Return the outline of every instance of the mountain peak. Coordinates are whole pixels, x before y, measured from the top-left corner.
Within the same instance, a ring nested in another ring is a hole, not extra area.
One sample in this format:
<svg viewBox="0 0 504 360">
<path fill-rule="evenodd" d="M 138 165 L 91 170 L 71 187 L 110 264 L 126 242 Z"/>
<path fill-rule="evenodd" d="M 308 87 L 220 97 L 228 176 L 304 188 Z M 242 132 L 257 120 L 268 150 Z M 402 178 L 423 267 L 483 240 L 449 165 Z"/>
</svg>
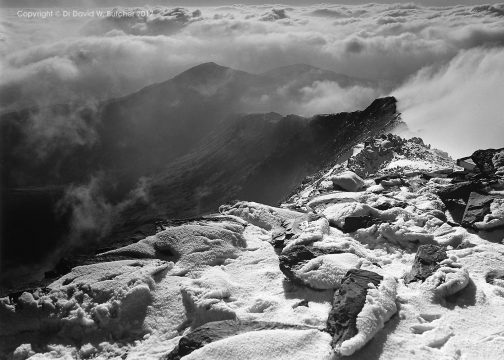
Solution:
<svg viewBox="0 0 504 360">
<path fill-rule="evenodd" d="M 200 78 L 208 77 L 212 77 L 216 76 L 221 75 L 230 71 L 236 71 L 232 69 L 224 66 L 219 65 L 214 62 L 207 62 L 192 67 L 174 77 L 174 79 Z"/>
<path fill-rule="evenodd" d="M 216 84 L 230 76 L 239 76 L 242 78 L 247 78 L 253 75 L 243 71 L 234 69 L 217 64 L 214 62 L 207 62 L 195 66 L 174 77 L 173 80 L 179 83 L 193 85 L 200 83 L 216 83 Z"/>
<path fill-rule="evenodd" d="M 394 96 L 388 96 L 386 97 L 378 98 L 373 101 L 365 110 L 367 112 L 371 112 L 382 111 L 388 109 L 392 110 L 395 114 L 396 110 L 396 106 L 397 100 Z"/>
</svg>

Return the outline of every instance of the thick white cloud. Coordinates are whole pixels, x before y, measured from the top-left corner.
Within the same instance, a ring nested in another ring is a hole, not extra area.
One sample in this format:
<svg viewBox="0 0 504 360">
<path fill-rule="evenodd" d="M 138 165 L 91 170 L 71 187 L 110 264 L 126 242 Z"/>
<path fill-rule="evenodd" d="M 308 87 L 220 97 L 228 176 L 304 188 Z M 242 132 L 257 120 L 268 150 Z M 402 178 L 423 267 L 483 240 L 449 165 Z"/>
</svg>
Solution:
<svg viewBox="0 0 504 360">
<path fill-rule="evenodd" d="M 3 106 L 9 106 L 114 97 L 132 92 L 154 82 L 164 81 L 193 65 L 210 61 L 235 68 L 257 73 L 288 64 L 304 63 L 356 77 L 380 80 L 383 86 L 379 89 L 366 87 L 342 90 L 336 83 L 317 82 L 303 88 L 294 101 L 286 96 L 280 98 L 277 111 L 307 114 L 321 112 L 351 110 L 383 94 L 383 89 L 397 87 L 412 77 L 416 77 L 398 90 L 402 101 L 418 109 L 423 98 L 407 88 L 433 87 L 434 77 L 441 77 L 460 59 L 466 59 L 469 53 L 484 58 L 495 51 L 494 57 L 504 63 L 500 50 L 504 45 L 503 5 L 424 7 L 414 4 L 403 3 L 387 5 L 368 4 L 358 5 L 271 6 L 267 5 L 246 6 L 242 5 L 182 9 L 146 8 L 150 15 L 131 18 L 96 18 L 32 19 L 20 18 L 12 11 L 2 22 L 3 40 L 0 44 L 0 96 Z M 454 89 L 464 87 L 464 80 L 460 77 L 460 85 L 453 84 Z M 409 108 L 403 106 L 407 120 L 411 113 Z M 493 93 L 503 92 L 496 82 Z M 426 73 L 435 74 L 427 78 Z"/>
<path fill-rule="evenodd" d="M 412 131 L 437 147 L 450 150 L 451 155 L 459 157 L 470 154 L 480 148 L 504 147 L 504 114 L 502 105 L 504 90 L 504 48 L 492 48 L 480 48 L 463 51 L 448 64 L 440 68 L 430 67 L 423 69 L 395 93 L 398 98 L 404 119 Z"/>
</svg>

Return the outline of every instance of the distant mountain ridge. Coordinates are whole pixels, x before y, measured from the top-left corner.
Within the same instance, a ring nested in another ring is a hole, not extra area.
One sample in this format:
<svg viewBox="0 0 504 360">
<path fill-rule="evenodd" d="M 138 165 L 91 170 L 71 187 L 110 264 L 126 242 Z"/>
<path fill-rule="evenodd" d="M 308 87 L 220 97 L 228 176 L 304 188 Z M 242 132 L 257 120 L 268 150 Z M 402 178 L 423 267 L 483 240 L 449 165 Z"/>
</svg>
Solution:
<svg viewBox="0 0 504 360">
<path fill-rule="evenodd" d="M 317 116 L 312 119 L 271 113 L 243 115 L 255 100 L 274 92 L 288 82 L 293 95 L 305 85 L 323 78 L 341 81 L 350 86 L 351 78 L 305 65 L 289 66 L 258 75 L 231 69 L 212 63 L 204 63 L 188 70 L 167 81 L 148 86 L 133 94 L 92 106 L 57 105 L 46 108 L 32 108 L 2 115 L 0 120 L 1 136 L 0 170 L 2 178 L 2 268 L 31 258 L 19 256 L 23 241 L 36 242 L 38 260 L 52 253 L 51 246 L 59 246 L 66 243 L 70 226 L 63 219 L 87 216 L 76 210 L 74 203 L 66 203 L 68 189 L 78 190 L 80 211 L 91 211 L 97 206 L 103 210 L 121 208 L 119 223 L 131 223 L 126 232 L 127 236 L 136 233 L 136 226 L 151 228 L 158 214 L 176 217 L 192 216 L 209 211 L 222 202 L 237 197 L 261 199 L 268 203 L 277 201 L 315 168 L 309 163 L 320 164 L 325 150 L 333 154 L 336 148 L 330 145 L 338 129 L 333 125 L 340 121 L 351 123 L 358 115 Z M 153 206 L 136 220 L 136 202 L 127 206 L 122 205 L 142 179 L 148 179 Z M 389 123 L 395 115 L 395 101 L 389 100 L 381 117 Z M 87 241 L 97 241 L 103 234 L 87 223 Z M 272 182 L 269 194 L 261 190 L 263 178 Z M 355 134 L 348 139 L 342 136 L 336 141 L 348 144 L 354 140 Z M 180 197 L 167 188 L 180 189 Z M 385 123 L 378 122 L 372 133 Z M 362 119 L 354 122 L 366 127 Z M 292 160 L 300 157 L 299 166 Z M 123 229 L 119 226 L 118 234 L 123 234 Z M 193 189 L 187 185 L 198 183 Z M 49 215 L 49 221 L 40 222 Z"/>
</svg>

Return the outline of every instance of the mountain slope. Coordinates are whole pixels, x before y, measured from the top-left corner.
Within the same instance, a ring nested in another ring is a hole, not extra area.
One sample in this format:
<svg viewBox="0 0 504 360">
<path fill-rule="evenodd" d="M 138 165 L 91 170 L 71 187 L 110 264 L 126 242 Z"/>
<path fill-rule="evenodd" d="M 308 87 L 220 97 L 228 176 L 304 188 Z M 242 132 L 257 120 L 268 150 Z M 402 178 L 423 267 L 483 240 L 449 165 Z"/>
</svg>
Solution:
<svg viewBox="0 0 504 360">
<path fill-rule="evenodd" d="M 22 358 L 34 355 L 46 359 L 66 357 L 141 358 L 171 360 L 233 360 L 239 358 L 258 360 L 273 357 L 280 360 L 399 359 L 407 355 L 408 359 L 447 358 L 498 359 L 504 350 L 502 331 L 504 296 L 504 247 L 501 242 L 504 235 L 503 149 L 480 150 L 473 154 L 471 170 L 464 170 L 443 152 L 426 145 L 418 137 L 408 140 L 390 134 L 368 139 L 357 147 L 348 160 L 316 174 L 279 207 L 245 201 L 220 206 L 219 214 L 165 224 L 154 235 L 96 253 L 85 262 L 52 280 L 45 286 L 12 293 L 0 300 L 0 356 Z M 467 205 L 461 223 L 453 216 L 454 198 Z M 279 115 L 269 114 L 257 119 L 261 125 L 281 122 Z"/>
<path fill-rule="evenodd" d="M 143 186 L 153 177 L 154 189 L 160 189 L 153 204 L 162 208 L 153 210 L 153 215 L 160 214 L 181 217 L 209 211 L 231 195 L 260 198 L 260 188 L 253 193 L 239 193 L 244 181 L 251 181 L 253 172 L 268 173 L 259 166 L 277 168 L 279 160 L 287 164 L 287 151 L 274 149 L 275 143 L 292 150 L 294 143 L 290 136 L 284 139 L 283 130 L 273 125 L 255 131 L 247 125 L 236 125 L 243 122 L 237 114 L 253 109 L 262 97 L 273 93 L 287 81 L 285 73 L 279 70 L 280 80 L 272 76 L 251 74 L 210 63 L 205 63 L 192 68 L 168 81 L 149 86 L 131 95 L 97 104 L 78 105 L 63 104 L 45 108 L 33 108 L 1 115 L 0 123 L 0 171 L 2 179 L 2 210 L 3 214 L 1 268 L 5 271 L 13 265 L 31 264 L 34 258 L 43 262 L 55 250 L 50 246 L 33 256 L 19 257 L 16 244 L 41 243 L 88 247 L 108 234 L 116 221 L 132 223 L 130 233 L 135 233 L 138 226 L 154 229 L 153 222 L 139 224 L 134 220 L 121 216 L 117 219 L 118 213 L 131 211 L 132 205 L 142 200 Z M 243 156 L 239 161 L 240 144 L 226 150 L 225 145 L 233 141 L 232 137 L 240 126 L 244 132 L 250 131 L 256 139 L 247 139 L 251 152 L 257 152 L 253 147 L 262 147 L 261 138 L 263 129 L 269 145 L 264 148 L 261 158 Z M 224 171 L 222 176 L 193 189 L 187 185 L 218 171 Z M 25 227 L 24 223 L 39 224 L 39 219 L 49 217 L 35 239 Z M 224 196 L 226 184 L 235 180 L 238 187 Z M 291 185 L 307 174 L 308 169 L 302 169 L 291 181 Z M 180 190 L 179 193 L 164 190 L 162 177 L 167 178 L 166 185 Z M 285 131 L 289 131 L 289 119 L 295 122 L 296 116 L 282 121 Z M 23 212 L 18 204 L 30 204 L 30 211 Z M 292 125 L 294 132 L 304 131 L 301 125 Z M 184 204 L 187 194 L 195 189 L 196 193 Z M 278 153 L 280 158 L 277 162 L 267 158 Z M 201 204 L 194 199 L 198 197 L 204 199 Z M 252 188 L 255 184 L 249 183 L 245 188 Z M 214 144 L 207 143 L 212 136 Z M 308 139 L 304 146 L 311 146 Z M 238 174 L 244 178 L 237 181 Z M 306 69 L 297 69 L 302 74 Z M 299 85 L 292 85 L 294 91 Z M 235 169 L 249 169 L 242 172 Z"/>
<path fill-rule="evenodd" d="M 341 161 L 353 146 L 371 136 L 377 136 L 395 127 L 399 121 L 395 97 L 376 99 L 366 110 L 356 112 L 325 115 L 318 115 L 309 119 L 291 115 L 284 117 L 278 114 L 253 114 L 234 119 L 215 130 L 201 146 L 190 154 L 181 158 L 162 171 L 149 182 L 149 201 L 143 204 L 136 203 L 126 209 L 121 217 L 131 227 L 131 219 L 137 219 L 138 223 L 152 222 L 152 219 L 192 217 L 215 211 L 220 204 L 235 199 L 257 201 L 272 205 L 277 204 L 296 188 L 304 178 L 323 167 L 337 161 Z M 120 226 L 112 231 L 117 231 L 124 237 Z"/>
</svg>

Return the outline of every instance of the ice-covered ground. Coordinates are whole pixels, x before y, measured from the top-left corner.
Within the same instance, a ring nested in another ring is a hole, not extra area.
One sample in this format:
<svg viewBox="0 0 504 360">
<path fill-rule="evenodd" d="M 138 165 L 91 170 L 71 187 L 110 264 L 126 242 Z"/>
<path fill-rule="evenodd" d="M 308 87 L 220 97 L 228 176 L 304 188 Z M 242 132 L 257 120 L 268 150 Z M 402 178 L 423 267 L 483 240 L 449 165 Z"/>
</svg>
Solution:
<svg viewBox="0 0 504 360">
<path fill-rule="evenodd" d="M 0 357 L 11 359 L 91 358 L 96 359 L 301 359 L 501 359 L 504 353 L 504 268 L 502 174 L 488 176 L 463 174 L 445 154 L 426 146 L 418 139 L 407 141 L 391 136 L 370 141 L 344 164 L 336 166 L 300 190 L 279 208 L 251 202 L 241 202 L 222 206 L 218 215 L 169 227 L 157 234 L 130 245 L 94 256 L 94 264 L 77 267 L 45 288 L 22 292 L 0 299 Z M 465 206 L 467 217 L 456 212 Z"/>
</svg>

